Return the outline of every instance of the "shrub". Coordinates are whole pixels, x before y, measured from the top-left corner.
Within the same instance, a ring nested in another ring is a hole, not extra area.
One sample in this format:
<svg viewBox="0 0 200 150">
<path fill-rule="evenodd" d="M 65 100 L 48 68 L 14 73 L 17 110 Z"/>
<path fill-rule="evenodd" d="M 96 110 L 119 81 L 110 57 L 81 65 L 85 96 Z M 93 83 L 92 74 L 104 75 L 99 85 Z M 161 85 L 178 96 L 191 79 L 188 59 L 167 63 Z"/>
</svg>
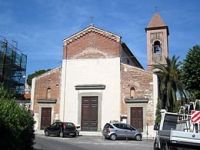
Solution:
<svg viewBox="0 0 200 150">
<path fill-rule="evenodd" d="M 0 83 L 0 100 L 3 100 L 1 99 L 6 100 L 14 99 L 14 96 L 15 94 L 6 88 L 5 87 L 3 83 Z"/>
<path fill-rule="evenodd" d="M 15 101 L 16 100 L 10 100 L 1 98 L 0 101 L 0 145 L 1 149 L 10 150 L 14 150 L 12 149 L 19 150 L 29 150 L 33 149 L 34 133 L 33 127 L 34 123 L 34 121 L 31 115 L 25 108 L 18 105 Z"/>
</svg>

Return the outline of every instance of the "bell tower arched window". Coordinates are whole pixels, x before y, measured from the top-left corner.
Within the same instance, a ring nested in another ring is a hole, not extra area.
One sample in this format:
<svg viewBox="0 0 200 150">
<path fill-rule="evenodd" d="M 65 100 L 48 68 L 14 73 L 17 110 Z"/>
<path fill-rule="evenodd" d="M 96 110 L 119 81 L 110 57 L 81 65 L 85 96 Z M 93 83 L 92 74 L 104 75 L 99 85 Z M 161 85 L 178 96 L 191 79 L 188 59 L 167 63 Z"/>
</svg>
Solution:
<svg viewBox="0 0 200 150">
<path fill-rule="evenodd" d="M 155 41 L 153 45 L 153 52 L 156 53 L 161 53 L 161 52 L 162 48 L 161 50 L 161 45 L 160 41 Z"/>
<path fill-rule="evenodd" d="M 135 88 L 133 87 L 131 87 L 130 92 L 130 96 L 131 98 L 135 97 Z"/>
</svg>

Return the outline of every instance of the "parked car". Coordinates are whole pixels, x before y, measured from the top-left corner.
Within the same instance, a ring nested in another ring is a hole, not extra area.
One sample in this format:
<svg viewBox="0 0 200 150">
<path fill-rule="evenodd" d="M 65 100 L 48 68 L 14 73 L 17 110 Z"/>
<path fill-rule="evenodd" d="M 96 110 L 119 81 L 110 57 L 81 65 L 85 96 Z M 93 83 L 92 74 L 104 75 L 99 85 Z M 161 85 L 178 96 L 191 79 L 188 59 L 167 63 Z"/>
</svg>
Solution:
<svg viewBox="0 0 200 150">
<path fill-rule="evenodd" d="M 74 137 L 75 137 L 80 134 L 79 133 L 79 132 L 74 124 L 70 122 L 56 122 L 54 123 L 48 127 L 46 128 L 45 128 L 44 132 L 46 136 L 52 135 L 57 136 L 63 137 L 67 135 Z"/>
<path fill-rule="evenodd" d="M 107 139 L 116 140 L 118 138 L 135 139 L 139 141 L 142 140 L 142 136 L 141 132 L 140 132 L 136 129 L 130 125 L 129 124 L 121 123 L 106 123 L 103 129 L 103 136 Z"/>
</svg>

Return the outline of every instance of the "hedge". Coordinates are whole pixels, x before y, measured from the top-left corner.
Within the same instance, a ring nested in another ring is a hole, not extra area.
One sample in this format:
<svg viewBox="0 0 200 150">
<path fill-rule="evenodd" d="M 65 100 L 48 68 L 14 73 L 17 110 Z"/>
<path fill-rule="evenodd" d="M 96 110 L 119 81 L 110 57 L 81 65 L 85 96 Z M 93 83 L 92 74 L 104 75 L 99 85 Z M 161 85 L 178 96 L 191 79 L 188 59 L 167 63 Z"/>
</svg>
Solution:
<svg viewBox="0 0 200 150">
<path fill-rule="evenodd" d="M 34 139 L 34 129 L 33 131 L 34 122 L 33 117 L 32 117 L 30 112 L 29 112 L 23 107 L 16 103 L 15 100 L 1 99 L 0 100 L 0 145 L 0 149 L 7 150 L 29 150 L 33 149 Z"/>
</svg>

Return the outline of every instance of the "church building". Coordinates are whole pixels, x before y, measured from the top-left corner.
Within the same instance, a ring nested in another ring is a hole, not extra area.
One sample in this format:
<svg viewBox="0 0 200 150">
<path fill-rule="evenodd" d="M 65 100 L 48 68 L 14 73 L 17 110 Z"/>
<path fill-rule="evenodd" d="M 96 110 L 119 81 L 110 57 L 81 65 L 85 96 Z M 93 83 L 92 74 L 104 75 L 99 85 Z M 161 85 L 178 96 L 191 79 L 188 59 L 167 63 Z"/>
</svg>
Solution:
<svg viewBox="0 0 200 150">
<path fill-rule="evenodd" d="M 62 65 L 43 74 L 33 79 L 32 83 L 31 102 L 31 108 L 34 113 L 34 118 L 36 122 L 35 127 L 36 131 L 44 128 L 57 120 L 64 121 L 69 121 L 81 126 L 81 131 L 92 131 L 96 132 L 101 131 L 106 122 L 119 121 L 129 123 L 144 133 L 143 135 L 153 136 L 154 134 L 153 127 L 155 119 L 155 114 L 157 102 L 157 78 L 155 74 L 153 74 L 152 65 L 158 63 L 165 63 L 165 59 L 168 55 L 168 39 L 169 31 L 167 26 L 157 12 L 152 18 L 145 30 L 147 37 L 147 62 L 148 66 L 146 70 L 142 66 L 139 61 L 128 47 L 122 40 L 122 38 L 118 35 L 92 25 L 70 36 L 63 41 L 63 52 Z"/>
</svg>

